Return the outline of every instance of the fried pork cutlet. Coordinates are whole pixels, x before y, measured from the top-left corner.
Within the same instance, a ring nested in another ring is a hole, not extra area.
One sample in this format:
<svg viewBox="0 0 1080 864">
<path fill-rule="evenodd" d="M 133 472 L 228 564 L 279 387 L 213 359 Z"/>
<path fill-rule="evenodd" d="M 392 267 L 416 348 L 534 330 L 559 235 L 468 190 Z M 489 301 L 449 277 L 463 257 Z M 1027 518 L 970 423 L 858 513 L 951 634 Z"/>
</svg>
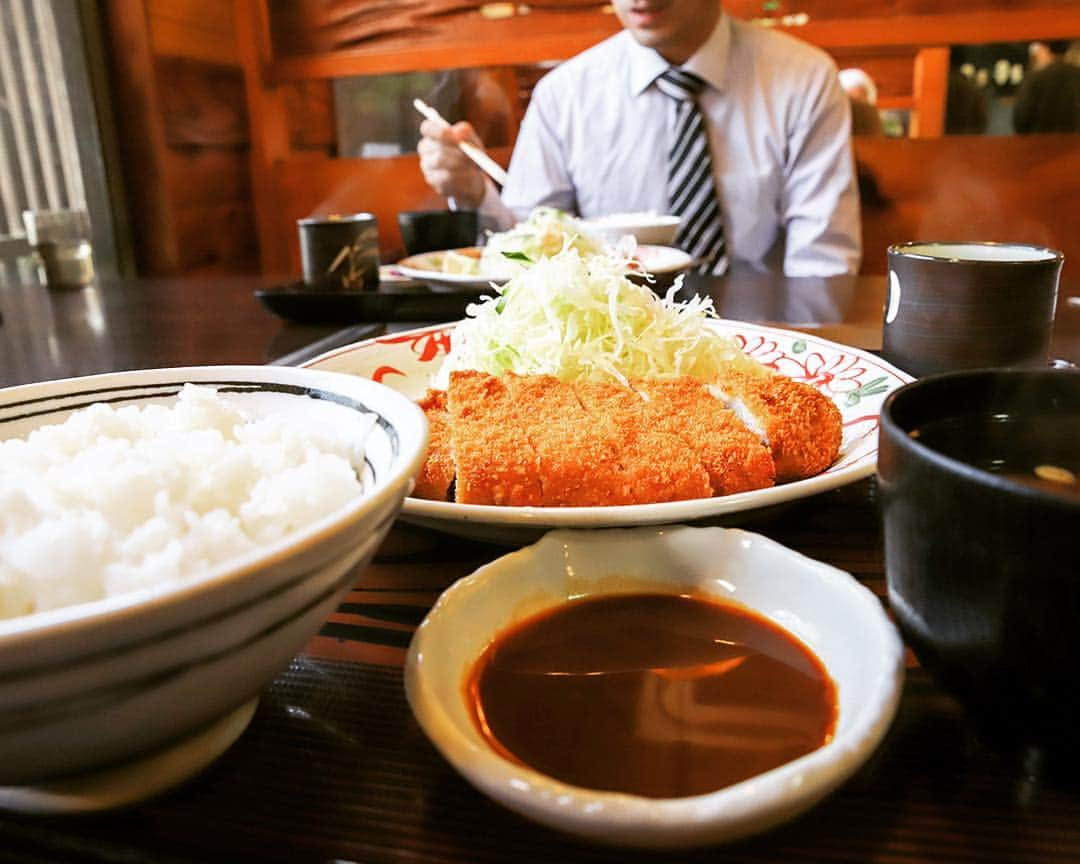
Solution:
<svg viewBox="0 0 1080 864">
<path fill-rule="evenodd" d="M 696 455 L 708 473 L 713 495 L 726 495 L 773 486 L 775 467 L 769 448 L 696 379 L 689 377 L 668 380 L 654 379 L 633 381 L 631 386 L 646 397 L 645 411 L 646 422 L 654 428 L 675 436 Z"/>
<path fill-rule="evenodd" d="M 455 477 L 455 468 L 451 444 L 450 417 L 448 412 L 445 391 L 430 389 L 417 404 L 424 411 L 429 427 L 429 445 L 426 459 L 416 479 L 413 495 L 420 498 L 444 501 L 452 500 L 450 489 Z"/>
<path fill-rule="evenodd" d="M 430 391 L 421 402 L 431 426 L 430 454 L 417 480 L 416 496 L 466 503 L 531 506 L 598 506 L 672 501 L 737 493 L 817 474 L 829 466 L 838 454 L 842 433 L 840 413 L 834 403 L 814 388 L 780 375 L 761 376 L 732 371 L 714 385 L 704 385 L 692 378 L 634 381 L 632 389 L 613 384 L 582 382 L 567 384 L 549 376 L 493 376 L 479 372 L 453 372 L 448 393 Z"/>
<path fill-rule="evenodd" d="M 530 443 L 523 417 L 504 383 L 498 378 L 477 371 L 458 371 L 451 374 L 447 398 L 451 429 L 450 438 L 456 472 L 456 501 L 463 503 L 523 506 L 544 504 L 537 456 Z"/>
<path fill-rule="evenodd" d="M 842 420 L 839 410 L 832 400 L 810 385 L 795 381 L 783 375 L 755 376 L 736 371 L 731 371 L 724 374 L 710 387 L 725 405 L 732 409 L 746 425 L 768 443 L 776 466 L 776 481 L 781 482 L 813 476 L 826 469 L 838 456 L 842 435 Z"/>
<path fill-rule="evenodd" d="M 544 506 L 599 506 L 635 503 L 634 489 L 620 463 L 618 444 L 596 427 L 576 397 L 573 388 L 552 376 L 540 375 L 519 376 L 511 373 L 503 378 L 538 461 Z"/>
<path fill-rule="evenodd" d="M 707 471 L 694 451 L 686 447 L 678 437 L 657 428 L 647 415 L 642 397 L 626 387 L 607 383 L 579 382 L 572 385 L 573 391 L 588 414 L 590 427 L 616 444 L 624 482 L 632 489 L 633 503 L 654 503 L 710 497 L 712 492 Z"/>
</svg>

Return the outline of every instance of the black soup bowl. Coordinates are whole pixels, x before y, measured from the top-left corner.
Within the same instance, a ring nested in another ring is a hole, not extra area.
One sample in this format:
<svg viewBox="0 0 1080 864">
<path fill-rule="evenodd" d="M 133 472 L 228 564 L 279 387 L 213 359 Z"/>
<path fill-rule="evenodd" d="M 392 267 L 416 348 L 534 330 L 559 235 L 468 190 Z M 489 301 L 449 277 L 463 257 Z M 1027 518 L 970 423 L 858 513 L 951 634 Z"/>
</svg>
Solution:
<svg viewBox="0 0 1080 864">
<path fill-rule="evenodd" d="M 994 369 L 934 375 L 909 384 L 892 393 L 882 407 L 878 473 L 883 502 L 887 582 L 889 602 L 908 643 L 926 668 L 965 705 L 983 734 L 999 745 L 1037 747 L 1074 757 L 1080 749 L 1080 476 L 1080 370 L 1011 371 Z"/>
</svg>

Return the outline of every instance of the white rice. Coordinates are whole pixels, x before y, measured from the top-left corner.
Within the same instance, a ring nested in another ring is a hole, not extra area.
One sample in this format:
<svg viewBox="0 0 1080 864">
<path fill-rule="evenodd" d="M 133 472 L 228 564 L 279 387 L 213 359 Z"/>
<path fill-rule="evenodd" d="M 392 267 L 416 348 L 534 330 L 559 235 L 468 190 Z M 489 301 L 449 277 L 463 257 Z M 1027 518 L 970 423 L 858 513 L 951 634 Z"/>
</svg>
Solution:
<svg viewBox="0 0 1080 864">
<path fill-rule="evenodd" d="M 0 441 L 0 618 L 48 610 L 175 581 L 197 579 L 223 562 L 273 543 L 331 513 L 363 492 L 359 478 L 364 442 L 375 416 L 339 412 L 342 421 L 331 425 L 304 411 L 277 412 L 256 419 L 240 408 L 248 396 L 238 394 L 227 402 L 210 387 L 186 385 L 174 406 L 96 404 L 71 415 L 65 422 L 36 429 L 28 437 Z"/>
</svg>

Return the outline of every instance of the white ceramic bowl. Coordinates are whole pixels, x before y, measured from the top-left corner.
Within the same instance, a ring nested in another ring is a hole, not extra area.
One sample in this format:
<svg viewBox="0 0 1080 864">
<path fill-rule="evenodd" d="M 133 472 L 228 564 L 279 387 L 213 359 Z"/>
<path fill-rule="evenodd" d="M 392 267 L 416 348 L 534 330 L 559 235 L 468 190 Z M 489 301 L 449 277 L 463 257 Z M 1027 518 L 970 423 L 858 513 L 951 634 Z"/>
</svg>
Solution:
<svg viewBox="0 0 1080 864">
<path fill-rule="evenodd" d="M 877 598 L 847 573 L 809 559 L 759 535 L 735 529 L 675 527 L 601 531 L 554 531 L 532 546 L 504 556 L 456 583 L 442 595 L 414 636 L 406 663 L 406 689 L 413 712 L 431 741 L 466 779 L 504 806 L 539 822 L 598 842 L 645 847 L 680 847 L 727 841 L 763 830 L 805 811 L 849 777 L 874 751 L 895 714 L 903 679 L 903 644 Z M 539 611 L 580 597 L 632 592 L 681 592 L 689 590 L 742 604 L 783 626 L 807 645 L 823 663 L 837 688 L 838 714 L 834 739 L 814 752 L 751 779 L 706 795 L 674 799 L 657 799 L 582 789 L 553 779 L 502 758 L 489 747 L 474 726 L 462 683 L 489 642 L 508 626 Z"/>
<path fill-rule="evenodd" d="M 252 699 L 314 635 L 377 549 L 411 487 L 427 446 L 427 426 L 422 414 L 411 401 L 384 386 L 355 377 L 295 368 L 226 366 L 135 371 L 36 384 L 0 390 L 0 438 L 23 436 L 36 426 L 63 421 L 70 411 L 106 399 L 116 404 L 170 402 L 185 382 L 216 387 L 225 399 L 240 398 L 251 415 L 282 411 L 323 411 L 327 420 L 359 411 L 378 414 L 377 423 L 365 443 L 364 494 L 316 523 L 188 583 L 167 585 L 22 617 L 0 620 L 0 783 L 18 786 L 92 770 L 165 749 Z"/>
<path fill-rule="evenodd" d="M 605 217 L 583 220 L 583 228 L 606 243 L 614 245 L 625 235 L 633 235 L 639 244 L 670 245 L 674 243 L 682 220 L 679 216 L 642 212 L 613 214 Z"/>
</svg>

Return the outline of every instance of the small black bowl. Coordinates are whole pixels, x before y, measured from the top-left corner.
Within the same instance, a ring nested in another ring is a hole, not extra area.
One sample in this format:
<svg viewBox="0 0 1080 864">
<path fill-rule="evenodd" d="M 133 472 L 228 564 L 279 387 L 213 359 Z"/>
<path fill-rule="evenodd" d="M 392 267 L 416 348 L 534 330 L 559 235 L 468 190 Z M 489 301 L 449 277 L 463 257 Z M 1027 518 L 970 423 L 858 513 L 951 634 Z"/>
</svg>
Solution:
<svg viewBox="0 0 1080 864">
<path fill-rule="evenodd" d="M 1080 370 L 979 370 L 931 376 L 900 388 L 888 397 L 882 408 L 878 471 L 884 511 L 886 567 L 889 602 L 907 641 L 926 668 L 967 707 L 981 729 L 999 743 L 1039 747 L 1075 756 L 1080 747 L 1080 560 L 1080 485 L 1060 480 L 1041 481 L 1032 469 L 1048 465 L 1080 473 Z"/>
<path fill-rule="evenodd" d="M 429 210 L 427 211 L 406 211 L 398 213 L 398 220 L 404 246 L 408 255 L 414 255 L 426 252 L 470 247 L 476 245 L 479 231 L 478 214 L 474 211 Z"/>
</svg>

